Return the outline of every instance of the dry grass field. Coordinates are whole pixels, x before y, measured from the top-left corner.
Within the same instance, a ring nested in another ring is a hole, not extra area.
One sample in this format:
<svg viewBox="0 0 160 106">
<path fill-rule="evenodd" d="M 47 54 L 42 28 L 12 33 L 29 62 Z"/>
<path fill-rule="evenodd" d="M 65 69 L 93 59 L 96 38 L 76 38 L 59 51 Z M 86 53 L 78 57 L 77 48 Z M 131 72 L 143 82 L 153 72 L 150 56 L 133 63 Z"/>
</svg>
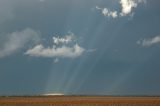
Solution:
<svg viewBox="0 0 160 106">
<path fill-rule="evenodd" d="M 0 106 L 160 106 L 160 97 L 109 97 L 101 96 L 103 97 L 89 96 L 69 96 L 48 96 L 40 97 L 36 96 L 38 97 L 0 97 Z"/>
</svg>

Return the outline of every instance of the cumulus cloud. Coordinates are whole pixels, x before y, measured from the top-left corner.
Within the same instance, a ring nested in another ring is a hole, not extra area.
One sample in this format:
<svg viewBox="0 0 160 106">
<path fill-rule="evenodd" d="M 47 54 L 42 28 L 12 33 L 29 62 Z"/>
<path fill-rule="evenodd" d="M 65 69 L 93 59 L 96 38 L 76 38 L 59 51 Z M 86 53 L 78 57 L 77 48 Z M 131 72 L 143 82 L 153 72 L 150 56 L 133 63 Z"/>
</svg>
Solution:
<svg viewBox="0 0 160 106">
<path fill-rule="evenodd" d="M 103 15 L 107 17 L 110 17 L 114 18 L 127 16 L 131 14 L 132 17 L 133 13 L 133 9 L 137 7 L 139 5 L 137 4 L 144 3 L 147 1 L 145 0 L 120 0 L 119 3 L 121 6 L 121 12 L 116 11 L 112 11 L 107 8 L 101 8 L 97 6 L 96 5 L 96 9 L 101 10 Z"/>
<path fill-rule="evenodd" d="M 80 47 L 77 43 L 73 44 L 71 45 L 73 46 L 69 46 L 68 43 L 73 41 L 73 37 L 72 36 L 74 35 L 69 36 L 69 35 L 65 36 L 60 38 L 61 37 L 53 37 L 54 42 L 52 43 L 54 43 L 52 47 L 45 47 L 41 44 L 37 45 L 34 47 L 28 50 L 27 50 L 25 54 L 28 55 L 38 57 L 42 57 L 55 58 L 53 57 L 58 58 L 62 57 L 67 58 L 75 58 L 81 56 L 85 50 L 84 48 Z"/>
<path fill-rule="evenodd" d="M 136 8 L 139 3 L 145 2 L 145 0 L 120 0 L 120 2 L 122 9 L 120 14 L 121 16 L 125 16 L 132 13 L 133 8 Z"/>
<path fill-rule="evenodd" d="M 160 43 L 160 36 L 157 36 L 149 39 L 145 39 L 137 41 L 137 44 L 141 45 L 145 47 L 152 46 L 152 45 Z"/>
<path fill-rule="evenodd" d="M 37 32 L 29 28 L 28 28 L 24 30 L 19 32 L 17 31 L 18 32 L 13 32 L 5 35 L 6 37 L 6 41 L 5 39 L 4 43 L 1 44 L 0 49 L 0 58 L 10 55 L 14 53 L 15 53 L 21 49 L 25 46 L 25 44 L 29 43 L 30 41 L 35 43 L 39 41 L 39 32 Z"/>
<path fill-rule="evenodd" d="M 65 44 L 63 43 L 67 44 L 71 42 L 72 42 L 73 38 L 73 35 L 67 35 L 64 37 L 53 37 L 53 42 L 58 45 L 59 44 Z"/>
<path fill-rule="evenodd" d="M 78 44 L 76 44 L 72 47 L 63 46 L 61 47 L 57 47 L 53 46 L 52 48 L 48 47 L 46 48 L 42 45 L 41 44 L 36 46 L 33 48 L 28 50 L 25 54 L 28 55 L 38 57 L 61 57 L 74 58 L 79 56 L 82 55 L 83 51 L 84 53 L 84 48 L 80 47 Z"/>
<path fill-rule="evenodd" d="M 111 11 L 106 8 L 105 7 L 102 11 L 103 15 L 106 16 L 114 18 L 118 17 L 117 11 Z"/>
<path fill-rule="evenodd" d="M 112 11 L 106 8 L 101 8 L 97 6 L 96 5 L 96 9 L 101 10 L 102 14 L 107 17 L 117 18 L 118 16 L 117 11 Z"/>
</svg>

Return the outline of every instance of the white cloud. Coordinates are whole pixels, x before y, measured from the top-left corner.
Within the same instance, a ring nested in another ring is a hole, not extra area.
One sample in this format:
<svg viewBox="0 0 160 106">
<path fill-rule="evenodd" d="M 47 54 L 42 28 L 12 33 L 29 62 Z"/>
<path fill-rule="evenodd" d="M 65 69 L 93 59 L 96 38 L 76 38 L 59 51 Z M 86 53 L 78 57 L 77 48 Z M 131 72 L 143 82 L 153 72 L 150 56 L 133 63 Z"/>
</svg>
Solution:
<svg viewBox="0 0 160 106">
<path fill-rule="evenodd" d="M 117 18 L 118 16 L 117 11 L 110 11 L 109 9 L 105 8 L 101 8 L 97 6 L 96 5 L 96 9 L 101 10 L 102 14 L 107 17 Z"/>
<path fill-rule="evenodd" d="M 29 28 L 28 28 L 24 30 L 19 32 L 13 32 L 9 34 L 6 35 L 7 38 L 6 39 L 8 40 L 4 41 L 4 42 L 0 47 L 0 58 L 10 55 L 17 52 L 18 51 L 24 47 L 26 43 L 29 43 L 30 41 L 34 42 L 38 42 L 39 40 L 39 33 Z"/>
<path fill-rule="evenodd" d="M 137 44 L 139 44 L 145 47 L 152 46 L 152 45 L 160 43 L 160 36 L 157 36 L 149 39 L 145 39 L 137 41 Z"/>
<path fill-rule="evenodd" d="M 97 6 L 96 7 L 97 10 L 101 10 L 103 15 L 107 17 L 111 17 L 114 18 L 128 16 L 128 15 L 133 16 L 133 9 L 137 7 L 138 5 L 138 4 L 142 3 L 146 3 L 146 0 L 120 0 L 119 2 L 121 6 L 121 12 L 116 11 L 112 11 L 107 8 L 101 8 Z"/>
<path fill-rule="evenodd" d="M 117 11 L 111 11 L 106 8 L 104 8 L 103 10 L 102 8 L 102 13 L 103 15 L 108 17 L 117 18 L 118 16 Z"/>
<path fill-rule="evenodd" d="M 121 16 L 125 16 L 131 13 L 133 8 L 137 7 L 137 2 L 136 4 L 135 0 L 121 0 L 120 3 L 122 7 Z"/>
<path fill-rule="evenodd" d="M 121 16 L 125 16 L 131 14 L 134 7 L 135 9 L 139 3 L 145 2 L 145 0 L 120 0 L 120 2 L 122 9 L 120 14 Z"/>
<path fill-rule="evenodd" d="M 59 44 L 67 44 L 71 42 L 72 42 L 73 38 L 73 35 L 66 35 L 66 36 L 59 38 L 61 37 L 53 37 L 53 42 L 58 45 Z"/>
<path fill-rule="evenodd" d="M 25 54 L 28 55 L 38 57 L 60 57 L 73 58 L 78 57 L 83 54 L 83 53 L 85 50 L 85 49 L 81 47 L 77 44 L 76 44 L 72 47 L 63 46 L 61 47 L 57 47 L 53 46 L 52 48 L 48 47 L 46 49 L 43 45 L 39 44 L 41 45 L 38 45 L 33 48 L 28 50 Z"/>
<path fill-rule="evenodd" d="M 53 57 L 57 58 L 61 57 L 68 58 L 75 58 L 81 56 L 85 50 L 84 48 L 80 47 L 77 43 L 73 44 L 71 45 L 73 46 L 69 46 L 68 42 L 69 43 L 73 43 L 74 38 L 73 35 L 69 35 L 65 36 L 60 38 L 61 37 L 53 37 L 54 42 L 52 43 L 54 43 L 52 47 L 45 47 L 41 44 L 37 45 L 34 47 L 26 51 L 28 52 L 24 53 L 27 55 L 38 57 L 42 57 L 55 58 Z"/>
</svg>

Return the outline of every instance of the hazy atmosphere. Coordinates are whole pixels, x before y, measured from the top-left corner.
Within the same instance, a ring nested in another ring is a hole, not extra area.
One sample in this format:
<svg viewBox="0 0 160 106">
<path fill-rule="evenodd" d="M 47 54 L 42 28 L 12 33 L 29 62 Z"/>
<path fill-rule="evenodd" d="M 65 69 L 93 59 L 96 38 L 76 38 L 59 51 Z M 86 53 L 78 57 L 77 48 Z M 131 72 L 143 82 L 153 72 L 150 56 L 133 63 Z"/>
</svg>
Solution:
<svg viewBox="0 0 160 106">
<path fill-rule="evenodd" d="M 0 0 L 0 96 L 5 95 L 46 95 L 50 94 L 79 95 L 160 95 L 160 16 L 160 0 Z"/>
</svg>

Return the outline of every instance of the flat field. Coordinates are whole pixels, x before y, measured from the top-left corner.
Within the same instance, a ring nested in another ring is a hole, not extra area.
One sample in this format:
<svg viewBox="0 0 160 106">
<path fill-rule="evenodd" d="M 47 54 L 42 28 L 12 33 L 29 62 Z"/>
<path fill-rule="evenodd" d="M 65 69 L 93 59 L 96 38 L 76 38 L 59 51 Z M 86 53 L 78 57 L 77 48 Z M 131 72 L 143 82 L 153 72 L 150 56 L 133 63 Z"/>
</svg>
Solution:
<svg viewBox="0 0 160 106">
<path fill-rule="evenodd" d="M 160 97 L 117 97 L 99 96 L 43 96 L 45 97 L 40 96 L 37 96 L 33 97 L 0 97 L 0 106 L 160 106 Z"/>
</svg>

